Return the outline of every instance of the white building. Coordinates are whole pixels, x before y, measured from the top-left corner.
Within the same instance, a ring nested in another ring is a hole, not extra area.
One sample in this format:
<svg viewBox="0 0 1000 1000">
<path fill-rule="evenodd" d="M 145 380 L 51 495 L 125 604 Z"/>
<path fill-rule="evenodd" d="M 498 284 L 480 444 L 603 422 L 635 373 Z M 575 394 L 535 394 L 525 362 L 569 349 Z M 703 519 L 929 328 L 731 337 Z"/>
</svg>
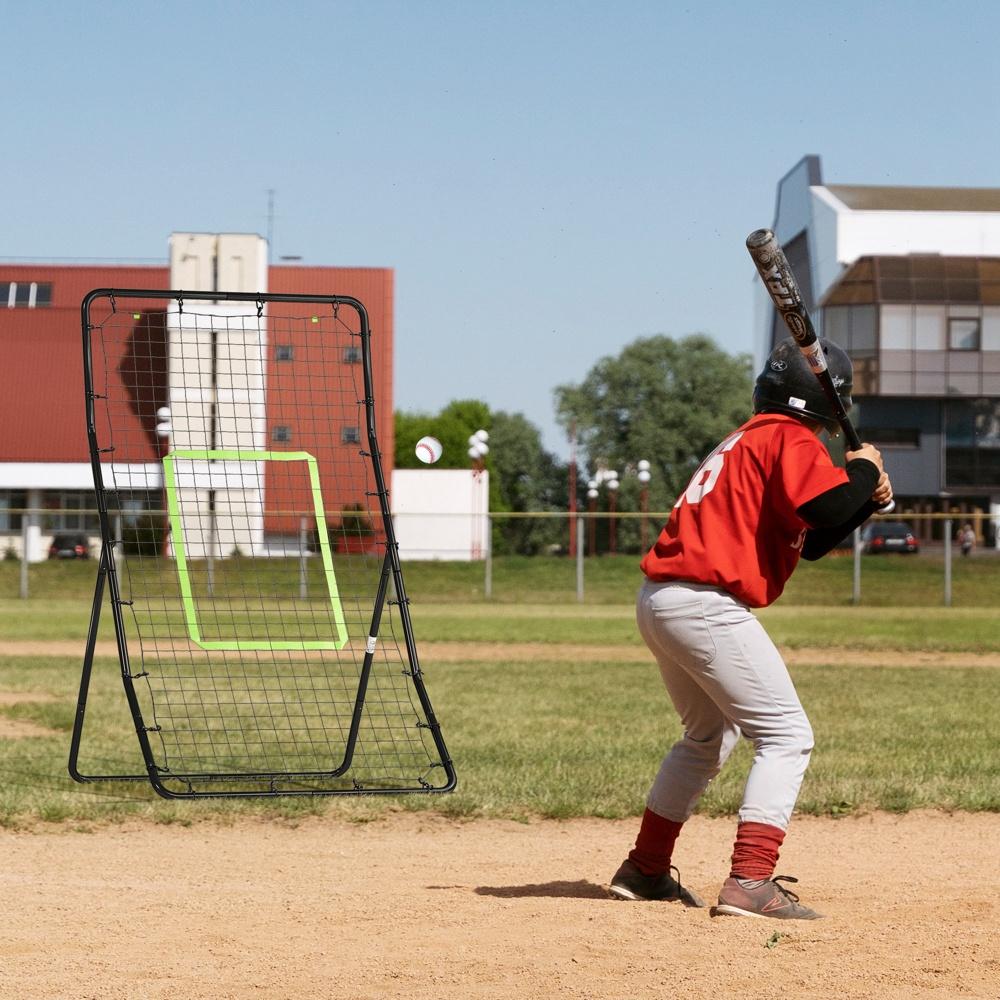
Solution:
<svg viewBox="0 0 1000 1000">
<path fill-rule="evenodd" d="M 788 258 L 819 332 L 847 349 L 855 363 L 854 420 L 863 439 L 874 442 L 884 453 L 902 511 L 959 513 L 990 512 L 985 531 L 989 541 L 998 540 L 1000 515 L 1000 189 L 894 187 L 823 183 L 819 157 L 806 156 L 779 181 L 773 229 Z M 755 296 L 755 338 L 758 363 L 787 332 L 759 281 Z"/>
<path fill-rule="evenodd" d="M 485 470 L 441 469 L 394 469 L 391 490 L 394 532 L 399 546 L 400 560 L 445 560 L 466 561 L 484 559 L 487 554 L 489 542 L 489 473 Z"/>
</svg>

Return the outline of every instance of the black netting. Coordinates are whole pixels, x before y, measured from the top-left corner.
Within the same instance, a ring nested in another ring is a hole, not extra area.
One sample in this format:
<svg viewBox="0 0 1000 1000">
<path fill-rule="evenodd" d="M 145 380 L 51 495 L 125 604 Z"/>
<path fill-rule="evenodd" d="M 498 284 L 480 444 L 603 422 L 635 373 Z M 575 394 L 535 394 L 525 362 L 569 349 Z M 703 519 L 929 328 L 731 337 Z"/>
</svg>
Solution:
<svg viewBox="0 0 1000 1000">
<path fill-rule="evenodd" d="M 91 295 L 85 305 L 84 336 L 91 441 L 104 544 L 98 586 L 114 612 L 125 686 L 146 769 L 160 792 L 173 795 L 314 793 L 445 790 L 454 777 L 417 665 L 376 440 L 370 339 L 364 308 L 351 299 L 222 295 L 118 291 Z M 84 781 L 137 776 L 118 758 L 87 757 L 91 774 L 78 761 L 91 664 L 87 659 L 71 767 Z"/>
</svg>

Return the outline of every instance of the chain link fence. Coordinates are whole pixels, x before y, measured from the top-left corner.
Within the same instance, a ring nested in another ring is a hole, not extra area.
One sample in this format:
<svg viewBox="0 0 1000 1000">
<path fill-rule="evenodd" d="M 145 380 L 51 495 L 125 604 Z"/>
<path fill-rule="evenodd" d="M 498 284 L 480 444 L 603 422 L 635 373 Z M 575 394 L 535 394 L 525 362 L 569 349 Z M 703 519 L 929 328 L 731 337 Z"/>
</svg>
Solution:
<svg viewBox="0 0 1000 1000">
<path fill-rule="evenodd" d="M 488 600 L 494 597 L 494 565 L 511 554 L 569 561 L 574 570 L 575 590 L 567 593 L 567 599 L 586 600 L 588 576 L 603 559 L 632 555 L 637 561 L 653 542 L 670 512 L 483 512 L 467 515 L 445 514 L 393 515 L 396 523 L 409 516 L 449 522 L 450 530 L 434 532 L 434 546 L 402 553 L 403 561 L 467 562 L 482 565 L 482 595 Z M 951 607 L 953 570 L 956 558 L 995 559 L 1000 573 L 1000 550 L 994 540 L 1000 538 L 995 518 L 984 512 L 916 513 L 904 512 L 873 518 L 844 542 L 835 554 L 853 559 L 851 601 L 863 604 L 866 561 L 873 558 L 929 556 L 941 563 L 940 602 Z M 53 511 L 39 508 L 5 509 L 5 526 L 0 527 L 0 560 L 19 564 L 19 597 L 30 598 L 33 566 L 53 560 L 101 557 L 101 542 L 96 509 L 62 510 L 59 515 L 78 515 L 81 528 L 65 529 L 52 526 Z M 297 534 L 274 536 L 266 541 L 265 558 L 286 560 L 297 564 L 299 598 L 309 598 L 310 564 L 316 557 L 314 521 L 302 514 Z M 123 537 L 122 515 L 115 515 L 111 528 L 120 544 Z M 892 525 L 896 536 L 889 538 L 881 528 Z M 144 517 L 165 516 L 163 511 L 146 511 Z M 221 553 L 207 561 L 223 562 L 227 557 Z M 206 577 L 214 578 L 210 565 Z"/>
</svg>

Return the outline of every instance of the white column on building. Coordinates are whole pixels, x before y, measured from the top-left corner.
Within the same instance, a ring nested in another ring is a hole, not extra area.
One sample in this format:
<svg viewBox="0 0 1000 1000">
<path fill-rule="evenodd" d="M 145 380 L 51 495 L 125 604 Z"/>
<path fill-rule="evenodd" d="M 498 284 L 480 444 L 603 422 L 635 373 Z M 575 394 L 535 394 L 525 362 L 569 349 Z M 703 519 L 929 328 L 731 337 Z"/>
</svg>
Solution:
<svg viewBox="0 0 1000 1000">
<path fill-rule="evenodd" d="M 261 451 L 267 449 L 265 399 L 267 355 L 266 308 L 259 318 L 256 303 L 187 300 L 181 309 L 174 303 L 168 311 L 169 391 L 173 451 Z M 263 552 L 264 463 L 212 463 L 215 470 L 191 468 L 178 479 L 178 496 L 188 558 L 227 557 L 235 548 L 248 555 Z M 171 287 L 195 291 L 262 292 L 267 290 L 266 242 L 259 237 L 241 234 L 174 234 L 171 238 Z M 215 510 L 210 514 L 210 496 Z"/>
<path fill-rule="evenodd" d="M 27 520 L 27 526 L 25 534 L 27 549 L 26 558 L 27 562 L 35 563 L 44 561 L 47 555 L 42 543 L 41 530 L 41 514 L 37 512 L 42 508 L 43 500 L 43 492 L 38 489 L 27 490 L 26 499 L 27 507 L 32 513 L 24 515 Z"/>
</svg>

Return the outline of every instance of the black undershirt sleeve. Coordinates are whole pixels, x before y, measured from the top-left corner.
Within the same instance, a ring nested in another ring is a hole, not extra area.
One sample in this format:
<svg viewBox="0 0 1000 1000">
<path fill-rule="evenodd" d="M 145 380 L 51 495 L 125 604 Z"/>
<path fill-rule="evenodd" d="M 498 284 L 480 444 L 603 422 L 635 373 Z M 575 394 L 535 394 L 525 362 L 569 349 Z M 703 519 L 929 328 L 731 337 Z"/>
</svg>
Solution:
<svg viewBox="0 0 1000 1000">
<path fill-rule="evenodd" d="M 797 513 L 811 527 L 807 530 L 802 549 L 802 558 L 813 561 L 825 555 L 875 512 L 879 508 L 871 499 L 879 478 L 878 468 L 871 461 L 859 458 L 848 463 L 846 467 L 848 482 L 828 490 L 798 508 Z"/>
</svg>

